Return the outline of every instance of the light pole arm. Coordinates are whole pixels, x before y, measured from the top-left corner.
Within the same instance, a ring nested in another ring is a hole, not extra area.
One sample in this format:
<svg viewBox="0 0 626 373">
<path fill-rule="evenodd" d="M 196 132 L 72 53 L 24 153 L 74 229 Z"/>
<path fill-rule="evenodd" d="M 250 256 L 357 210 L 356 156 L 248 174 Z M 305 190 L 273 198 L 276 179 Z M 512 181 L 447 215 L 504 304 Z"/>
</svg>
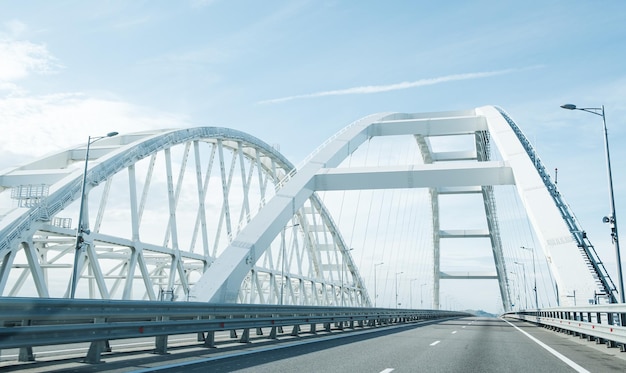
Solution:
<svg viewBox="0 0 626 373">
<path fill-rule="evenodd" d="M 579 110 L 601 116 L 603 120 L 604 141 L 607 169 L 610 201 L 610 215 L 607 220 L 605 217 L 604 221 L 610 224 L 611 230 L 611 236 L 616 254 L 617 268 L 618 274 L 620 299 L 621 303 L 626 303 L 626 298 L 624 292 L 624 287 L 621 262 L 620 251 L 617 227 L 617 223 L 615 207 L 612 174 L 610 160 L 610 155 L 604 105 L 599 108 L 579 108 L 573 104 L 565 104 L 560 107 L 569 110 Z"/>
<path fill-rule="evenodd" d="M 75 247 L 75 252 L 70 289 L 70 298 L 73 299 L 75 295 L 78 277 L 78 267 L 81 249 L 82 249 L 84 241 L 83 234 L 88 231 L 83 227 L 84 223 L 84 212 L 86 196 L 87 173 L 90 148 L 91 144 L 99 140 L 104 138 L 116 136 L 119 132 L 109 132 L 107 135 L 94 137 L 89 136 L 86 149 L 84 165 L 80 198 L 80 203 L 78 220 Z"/>
<path fill-rule="evenodd" d="M 624 287 L 620 252 L 618 230 L 615 208 L 614 192 L 612 174 L 608 136 L 604 106 L 601 107 L 602 113 L 604 137 L 605 153 L 606 157 L 607 171 L 609 181 L 610 213 L 609 222 L 611 230 L 611 237 L 615 248 L 617 265 L 618 267 L 618 278 L 620 289 L 620 299 L 621 303 L 626 303 L 626 300 L 624 292 Z"/>
<path fill-rule="evenodd" d="M 74 300 L 76 290 L 78 274 L 79 254 L 81 250 L 84 239 L 83 236 L 84 229 L 83 228 L 83 221 L 85 198 L 87 174 L 90 146 L 92 142 L 91 137 L 89 135 L 85 156 L 83 175 L 80 198 L 80 203 L 75 246 L 75 251 L 73 268 L 71 281 L 70 298 Z"/>
</svg>

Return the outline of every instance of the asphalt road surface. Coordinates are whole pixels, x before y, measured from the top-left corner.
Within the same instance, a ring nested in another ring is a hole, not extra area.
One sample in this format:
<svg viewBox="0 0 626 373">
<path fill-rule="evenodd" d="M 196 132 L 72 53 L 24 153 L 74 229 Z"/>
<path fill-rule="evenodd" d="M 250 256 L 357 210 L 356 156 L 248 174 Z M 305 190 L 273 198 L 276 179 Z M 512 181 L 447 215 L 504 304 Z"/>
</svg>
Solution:
<svg viewBox="0 0 626 373">
<path fill-rule="evenodd" d="M 113 373 L 132 372 L 137 373 L 160 372 L 255 372 L 295 372 L 299 373 L 314 372 L 368 372 L 375 373 L 408 372 L 500 372 L 626 372 L 626 353 L 562 334 L 549 331 L 531 324 L 491 318 L 463 318 L 434 323 L 404 325 L 351 332 L 336 332 L 311 338 L 305 336 L 277 341 L 261 339 L 245 345 L 235 343 L 231 346 L 223 345 L 216 349 L 203 349 L 196 344 L 179 350 L 171 349 L 171 353 L 165 356 L 144 353 L 136 353 L 118 357 L 105 355 L 103 364 L 89 365 L 76 362 L 24 365 L 6 371 L 43 372 L 109 372 Z"/>
</svg>

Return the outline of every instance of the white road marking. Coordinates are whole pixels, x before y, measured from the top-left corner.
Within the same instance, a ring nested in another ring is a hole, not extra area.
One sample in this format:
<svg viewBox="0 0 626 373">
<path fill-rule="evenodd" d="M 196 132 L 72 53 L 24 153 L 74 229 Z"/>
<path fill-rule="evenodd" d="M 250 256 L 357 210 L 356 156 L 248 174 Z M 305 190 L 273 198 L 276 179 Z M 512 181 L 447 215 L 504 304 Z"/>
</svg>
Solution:
<svg viewBox="0 0 626 373">
<path fill-rule="evenodd" d="M 513 327 L 517 330 L 525 335 L 533 341 L 545 349 L 559 359 L 564 362 L 578 372 L 583 373 L 591 373 L 571 360 L 550 347 L 516 326 L 508 321 L 503 319 L 501 319 Z"/>
<path fill-rule="evenodd" d="M 434 346 L 440 343 L 440 341 L 436 341 L 432 343 L 431 342 L 430 346 Z"/>
<path fill-rule="evenodd" d="M 451 334 L 455 334 L 458 332 L 456 330 L 451 333 Z"/>
<path fill-rule="evenodd" d="M 387 368 L 380 372 L 381 373 L 389 373 L 395 370 L 392 368 Z"/>
<path fill-rule="evenodd" d="M 462 326 L 462 328 L 466 328 L 466 326 Z"/>
</svg>

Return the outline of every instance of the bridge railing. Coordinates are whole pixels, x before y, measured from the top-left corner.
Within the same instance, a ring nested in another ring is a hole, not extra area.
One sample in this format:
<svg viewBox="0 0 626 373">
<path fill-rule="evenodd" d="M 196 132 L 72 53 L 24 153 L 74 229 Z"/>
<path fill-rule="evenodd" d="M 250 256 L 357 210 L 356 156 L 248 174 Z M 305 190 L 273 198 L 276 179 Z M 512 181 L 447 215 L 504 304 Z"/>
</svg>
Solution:
<svg viewBox="0 0 626 373">
<path fill-rule="evenodd" d="M 109 345 L 110 340 L 147 337 L 155 337 L 155 353 L 167 353 L 167 339 L 169 335 L 198 333 L 199 341 L 204 341 L 204 347 L 215 347 L 215 331 L 230 331 L 231 338 L 238 338 L 236 331 L 241 330 L 240 342 L 250 342 L 250 330 L 256 330 L 258 335 L 262 335 L 262 328 L 270 328 L 269 338 L 275 339 L 283 327 L 293 327 L 291 335 L 296 335 L 301 331 L 300 326 L 307 325 L 310 333 L 316 333 L 319 324 L 327 331 L 331 331 L 332 324 L 337 329 L 378 326 L 457 317 L 471 316 L 467 313 L 452 311 L 340 307 L 291 306 L 239 304 L 212 304 L 196 302 L 159 302 L 107 300 L 81 300 L 26 298 L 0 298 L 0 350 L 20 348 L 19 361 L 34 360 L 32 350 L 33 346 L 43 346 L 90 342 L 90 347 L 84 362 L 100 363 L 101 354 Z"/>
<path fill-rule="evenodd" d="M 528 310 L 505 313 L 503 317 L 528 321 L 555 331 L 566 333 L 598 343 L 604 343 L 609 347 L 620 347 L 621 352 L 626 352 L 626 304 L 607 304 L 605 305 L 592 305 L 581 307 L 564 307 L 535 310 Z"/>
</svg>

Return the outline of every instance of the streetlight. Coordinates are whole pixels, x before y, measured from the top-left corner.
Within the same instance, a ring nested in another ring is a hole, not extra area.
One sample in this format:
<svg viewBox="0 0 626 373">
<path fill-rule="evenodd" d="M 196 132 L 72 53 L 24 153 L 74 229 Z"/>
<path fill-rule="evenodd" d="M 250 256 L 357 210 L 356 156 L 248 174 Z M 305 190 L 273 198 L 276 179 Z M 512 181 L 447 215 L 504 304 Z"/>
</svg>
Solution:
<svg viewBox="0 0 626 373">
<path fill-rule="evenodd" d="M 395 294 L 396 308 L 398 308 L 398 275 L 404 273 L 402 272 L 396 272 L 395 277 L 395 286 L 396 284 Z"/>
<path fill-rule="evenodd" d="M 377 269 L 376 267 L 385 263 L 382 262 L 380 263 L 374 264 L 374 270 L 375 270 L 374 274 L 375 292 L 375 307 L 377 307 L 377 288 L 376 277 Z"/>
<path fill-rule="evenodd" d="M 525 309 L 528 309 L 528 305 L 527 292 L 526 294 L 527 289 L 526 274 L 525 268 L 525 264 L 520 262 L 515 261 L 514 263 L 518 265 L 521 265 L 523 269 L 524 290 L 525 304 Z"/>
<path fill-rule="evenodd" d="M 517 304 L 519 310 L 520 307 L 519 304 L 518 304 L 520 300 L 519 297 L 519 290 L 516 291 L 516 289 L 514 286 L 513 290 L 517 292 L 517 296 L 516 297 L 514 293 L 512 298 L 517 299 L 517 303 L 516 303 L 512 303 L 511 307 L 513 307 Z M 518 281 L 516 272 L 510 271 L 509 273 L 514 275 L 517 277 L 514 279 L 511 278 L 510 281 L 514 281 L 516 282 Z"/>
<path fill-rule="evenodd" d="M 83 233 L 90 234 L 89 230 L 83 227 L 84 203 L 86 198 L 86 184 L 90 145 L 101 139 L 116 136 L 119 132 L 110 132 L 103 136 L 93 137 L 89 136 L 85 155 L 84 169 L 83 173 L 81 194 L 76 238 L 75 247 L 75 253 L 70 292 L 70 298 L 74 299 L 76 290 L 78 275 L 78 264 L 84 241 Z"/>
<path fill-rule="evenodd" d="M 528 250 L 532 251 L 533 265 L 533 270 L 534 284 L 534 288 L 536 308 L 535 309 L 539 310 L 538 303 L 537 283 L 536 273 L 535 260 L 535 250 L 532 248 L 530 248 L 522 246 L 521 249 Z"/>
<path fill-rule="evenodd" d="M 616 256 L 620 293 L 620 297 L 621 303 L 626 303 L 624 291 L 624 286 L 620 254 L 615 206 L 612 176 L 610 160 L 608 137 L 605 114 L 604 105 L 599 108 L 579 108 L 573 104 L 563 104 L 560 108 L 571 110 L 579 110 L 594 114 L 602 117 L 603 123 L 604 140 L 607 169 L 610 203 L 610 216 L 603 218 L 603 222 L 610 223 L 612 241 L 614 245 Z"/>
<path fill-rule="evenodd" d="M 426 286 L 427 284 L 428 283 L 423 283 L 422 285 L 421 283 L 420 290 L 420 301 L 421 307 L 423 310 L 423 286 Z"/>
<path fill-rule="evenodd" d="M 342 253 L 342 257 L 341 276 L 341 300 L 342 308 L 344 305 L 344 274 L 345 258 L 345 254 L 346 254 L 343 250 Z M 350 251 L 354 250 L 354 248 L 350 248 L 350 249 L 346 251 Z"/>
</svg>

